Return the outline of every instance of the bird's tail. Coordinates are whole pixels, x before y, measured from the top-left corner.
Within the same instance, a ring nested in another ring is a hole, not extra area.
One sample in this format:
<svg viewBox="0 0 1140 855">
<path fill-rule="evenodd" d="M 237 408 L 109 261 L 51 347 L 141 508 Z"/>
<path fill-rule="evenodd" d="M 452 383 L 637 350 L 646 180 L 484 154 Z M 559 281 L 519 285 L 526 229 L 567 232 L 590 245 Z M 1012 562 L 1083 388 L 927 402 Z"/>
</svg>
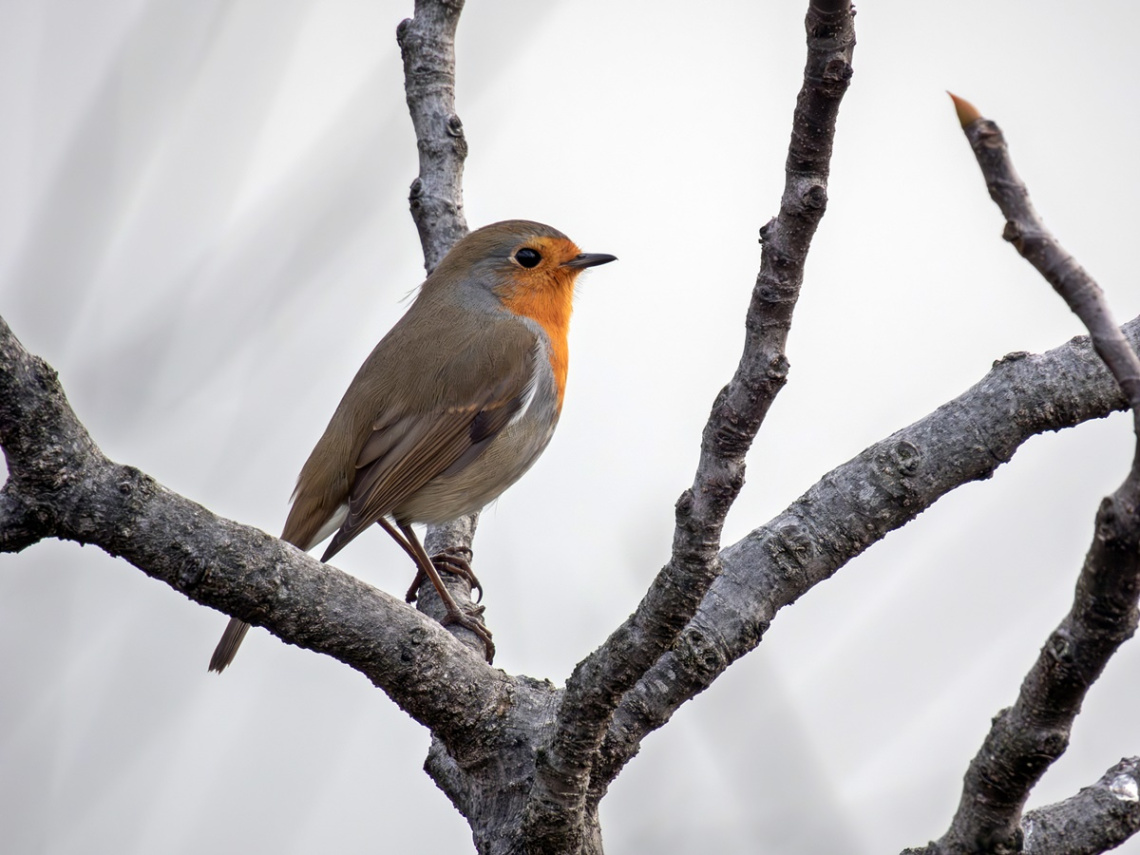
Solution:
<svg viewBox="0 0 1140 855">
<path fill-rule="evenodd" d="M 231 618 L 214 652 L 209 665 L 209 670 L 220 673 L 231 663 L 245 636 L 250 627 L 248 623 L 236 618 Z"/>
</svg>

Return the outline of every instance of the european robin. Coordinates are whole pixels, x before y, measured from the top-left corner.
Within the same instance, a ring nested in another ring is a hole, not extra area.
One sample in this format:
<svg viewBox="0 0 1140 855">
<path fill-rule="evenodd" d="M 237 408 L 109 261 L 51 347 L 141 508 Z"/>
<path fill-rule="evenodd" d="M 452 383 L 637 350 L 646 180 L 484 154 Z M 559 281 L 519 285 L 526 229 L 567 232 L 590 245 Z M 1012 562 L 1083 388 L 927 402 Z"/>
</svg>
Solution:
<svg viewBox="0 0 1140 855">
<path fill-rule="evenodd" d="M 411 527 L 413 523 L 442 524 L 481 509 L 522 476 L 547 446 L 561 413 L 568 367 L 568 329 L 575 281 L 583 269 L 616 260 L 613 255 L 584 253 L 560 231 L 532 221 L 512 220 L 485 226 L 460 240 L 426 279 L 411 307 L 374 349 L 355 376 L 300 473 L 281 538 L 306 551 L 333 536 L 321 559 L 327 561 L 370 525 L 378 522 L 412 557 L 418 568 L 410 599 L 424 575 L 431 580 L 448 611 L 444 622 L 464 625 L 480 636 L 489 662 L 494 650 L 489 630 L 456 604 Z M 233 617 L 213 655 L 209 670 L 220 672 L 231 662 L 250 625 Z M 478 586 L 465 561 L 441 556 L 435 559 L 441 568 L 465 576 Z"/>
</svg>

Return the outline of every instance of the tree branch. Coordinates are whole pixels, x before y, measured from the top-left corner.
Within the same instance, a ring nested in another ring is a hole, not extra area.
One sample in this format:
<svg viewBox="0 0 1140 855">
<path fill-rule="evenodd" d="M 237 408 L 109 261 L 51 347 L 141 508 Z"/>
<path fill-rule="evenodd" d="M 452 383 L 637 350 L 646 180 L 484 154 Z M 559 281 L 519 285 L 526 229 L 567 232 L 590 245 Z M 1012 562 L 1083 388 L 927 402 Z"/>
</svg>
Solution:
<svg viewBox="0 0 1140 855">
<path fill-rule="evenodd" d="M 1094 539 L 1079 575 L 1071 611 L 1051 635 L 1024 681 L 1014 706 L 999 713 L 966 774 L 961 801 L 950 828 L 932 850 L 946 855 L 979 851 L 1012 852 L 1022 849 L 1021 812 L 1031 790 L 1048 767 L 1067 749 L 1071 726 L 1087 692 L 1120 645 L 1134 634 L 1140 615 L 1136 606 L 1140 591 L 1140 423 L 1136 421 L 1138 441 L 1130 474 L 1114 494 L 1103 500 L 1097 514 Z M 1008 220 L 1004 235 L 1042 274 L 1091 331 L 1093 345 L 1128 398 L 1136 420 L 1140 418 L 1140 361 L 1114 322 L 1102 290 L 1049 233 L 1029 201 L 1027 188 L 1014 171 L 1003 136 L 996 124 L 979 116 L 969 103 L 954 98 L 960 119 L 993 197 Z"/>
<path fill-rule="evenodd" d="M 1022 820 L 1025 855 L 1093 855 L 1116 848 L 1140 830 L 1140 757 L 1124 758 L 1108 771 L 1096 784 L 1082 789 L 1077 795 L 1058 803 L 1027 812 Z"/>
<path fill-rule="evenodd" d="M 420 170 L 410 189 L 409 201 L 412 215 L 418 229 L 424 254 L 426 271 L 430 273 L 456 242 L 467 234 L 468 228 L 463 212 L 462 177 L 467 145 L 461 121 L 455 110 L 455 33 L 465 0 L 416 0 L 414 17 L 401 22 L 397 29 L 397 40 L 400 46 L 404 65 L 406 98 L 416 135 Z"/>
<path fill-rule="evenodd" d="M 848 3 L 812 1 L 806 19 L 808 56 L 795 112 L 786 168 L 786 181 L 779 214 L 762 229 L 763 255 L 746 320 L 745 346 L 737 371 L 715 401 L 702 438 L 701 455 L 693 485 L 678 499 L 672 555 L 631 617 L 595 652 L 580 663 L 569 679 L 550 746 L 538 758 L 535 792 L 527 819 L 528 832 L 552 851 L 574 850 L 583 831 L 573 823 L 582 814 L 598 748 L 620 699 L 668 648 L 692 616 L 721 568 L 718 556 L 723 521 L 744 483 L 745 457 L 774 398 L 786 382 L 788 368 L 785 347 L 812 237 L 825 211 L 830 159 L 839 104 L 849 84 L 854 43 L 853 11 Z"/>
<path fill-rule="evenodd" d="M 463 746 L 505 700 L 511 679 L 487 666 L 437 624 L 393 598 L 263 532 L 224 519 L 170 491 L 139 470 L 107 460 L 73 412 L 52 368 L 27 352 L 0 317 L 0 436 L 10 472 L 0 505 L 0 549 L 14 552 L 41 538 L 52 537 L 97 545 L 198 602 L 265 627 L 284 641 L 332 656 L 367 676 L 409 714 L 450 745 Z"/>
<path fill-rule="evenodd" d="M 999 361 L 977 385 L 914 424 L 873 445 L 848 462 L 831 471 L 779 515 L 720 553 L 723 571 L 711 587 L 696 615 L 670 649 L 623 699 L 606 736 L 591 786 L 591 800 L 600 800 L 610 782 L 637 751 L 644 736 L 663 725 L 680 705 L 708 687 L 731 663 L 756 647 L 780 608 L 791 603 L 890 532 L 909 522 L 946 494 L 965 483 L 990 477 L 1029 437 L 1104 416 L 1125 406 L 1120 390 L 1085 338 L 1078 338 L 1042 355 L 1012 354 Z M 1125 327 L 1131 341 L 1140 339 L 1139 318 Z"/>
</svg>

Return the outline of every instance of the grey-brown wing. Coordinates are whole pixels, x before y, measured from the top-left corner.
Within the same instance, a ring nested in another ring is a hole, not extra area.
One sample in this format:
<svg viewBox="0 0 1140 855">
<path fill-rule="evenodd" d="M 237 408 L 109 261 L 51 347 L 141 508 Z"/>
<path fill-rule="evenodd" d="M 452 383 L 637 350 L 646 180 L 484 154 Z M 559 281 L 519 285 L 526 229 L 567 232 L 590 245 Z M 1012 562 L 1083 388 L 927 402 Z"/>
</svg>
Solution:
<svg viewBox="0 0 1140 855">
<path fill-rule="evenodd" d="M 457 472 L 474 460 L 530 401 L 535 380 L 535 353 L 533 347 L 507 362 L 511 366 L 496 377 L 486 378 L 482 392 L 468 403 L 454 403 L 432 412 L 407 414 L 376 422 L 358 457 L 355 476 L 348 500 L 348 515 L 330 543 L 322 559 L 326 561 L 361 532 L 398 507 L 403 501 L 440 474 Z"/>
</svg>

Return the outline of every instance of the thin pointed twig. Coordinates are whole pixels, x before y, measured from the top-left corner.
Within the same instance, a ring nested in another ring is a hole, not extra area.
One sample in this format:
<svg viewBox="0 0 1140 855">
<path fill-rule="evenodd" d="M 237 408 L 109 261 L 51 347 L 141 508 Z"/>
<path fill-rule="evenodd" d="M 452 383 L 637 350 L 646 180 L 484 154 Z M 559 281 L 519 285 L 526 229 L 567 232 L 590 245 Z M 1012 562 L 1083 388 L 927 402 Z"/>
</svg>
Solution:
<svg viewBox="0 0 1140 855">
<path fill-rule="evenodd" d="M 978 161 L 991 196 L 1007 219 L 1003 235 L 1041 274 L 1065 301 L 1089 331 L 1095 350 L 1107 365 L 1131 403 L 1135 425 L 1140 426 L 1140 361 L 1113 318 L 1103 291 L 1091 276 L 1058 242 L 1046 227 L 1030 201 L 1027 188 L 1013 166 L 1003 134 L 995 122 L 982 117 L 973 105 L 951 94 L 960 122 Z"/>
</svg>

